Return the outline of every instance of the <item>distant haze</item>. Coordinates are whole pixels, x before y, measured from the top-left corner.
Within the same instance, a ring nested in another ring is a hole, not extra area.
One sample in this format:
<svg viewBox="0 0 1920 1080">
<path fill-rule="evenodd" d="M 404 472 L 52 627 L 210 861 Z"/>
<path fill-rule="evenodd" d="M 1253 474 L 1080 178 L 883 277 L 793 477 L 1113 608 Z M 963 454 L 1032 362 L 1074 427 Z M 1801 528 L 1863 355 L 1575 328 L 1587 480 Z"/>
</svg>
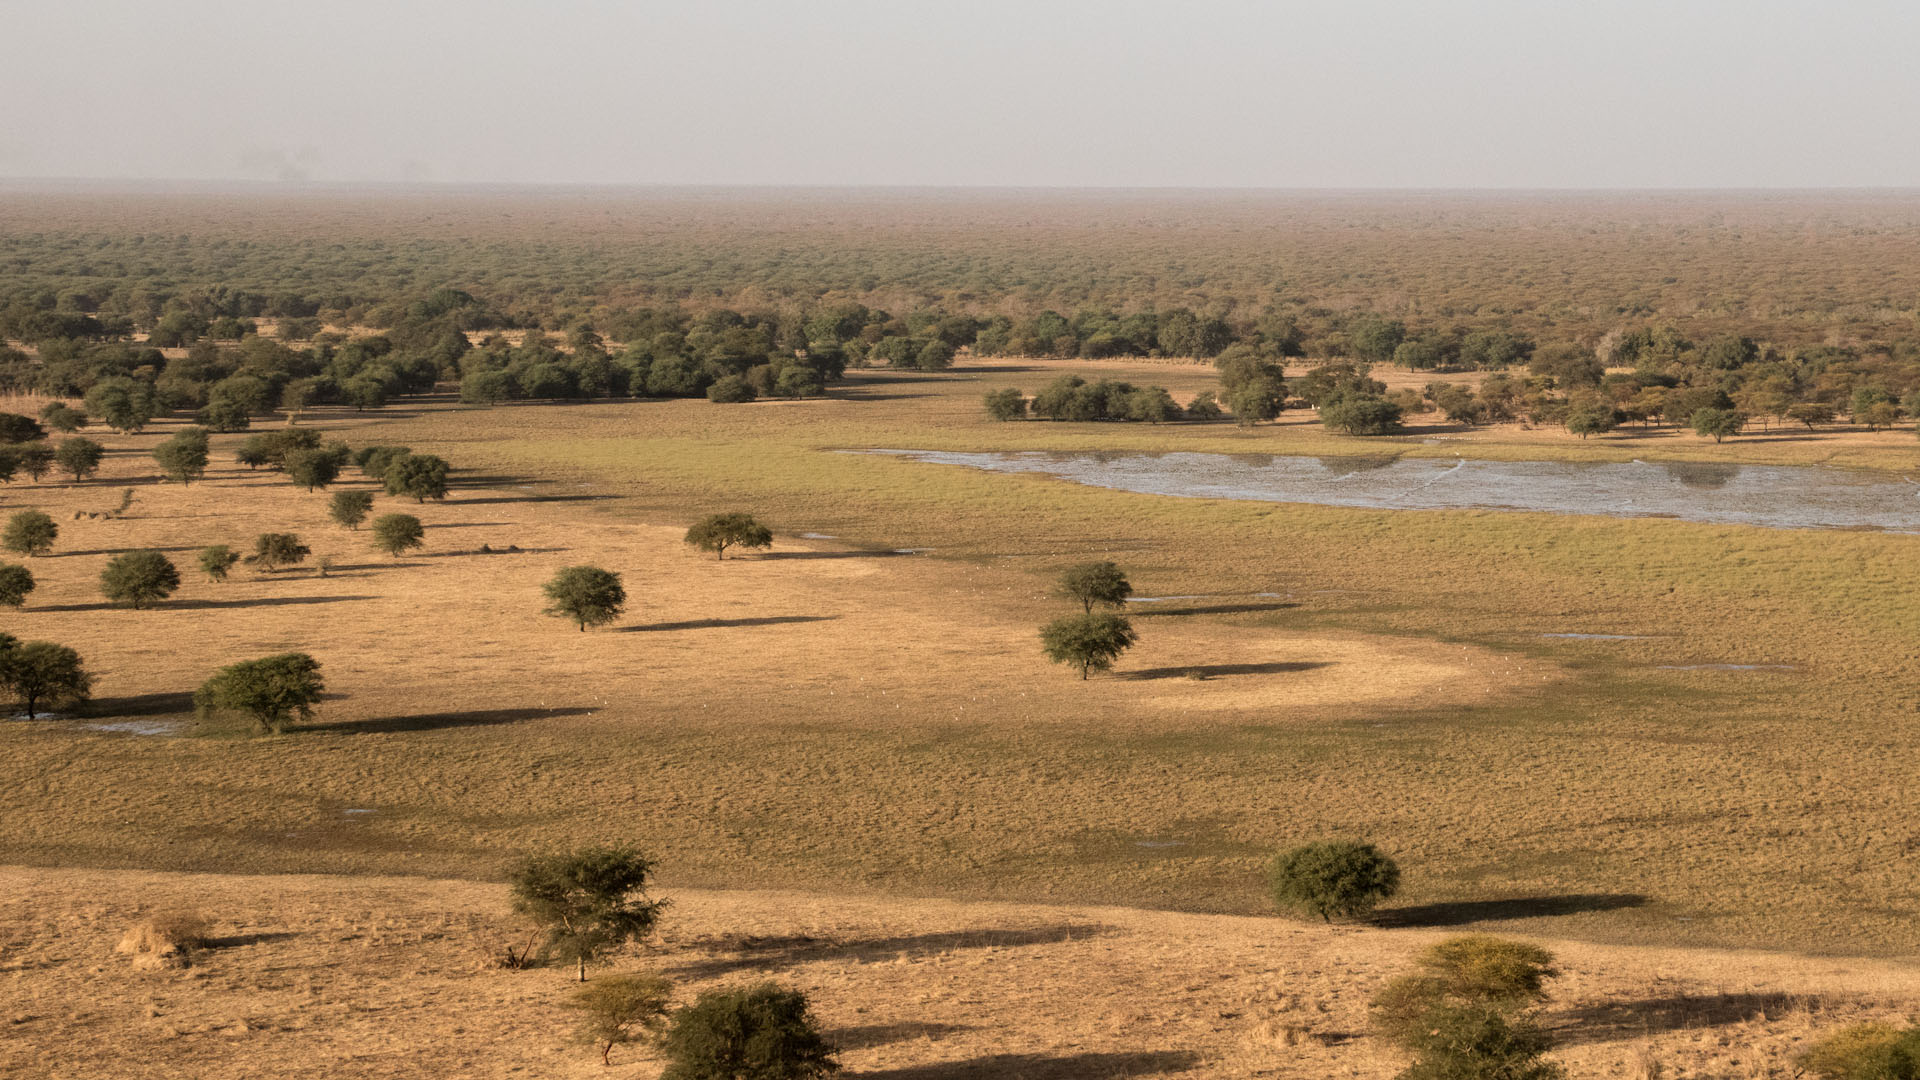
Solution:
<svg viewBox="0 0 1920 1080">
<path fill-rule="evenodd" d="M 557 183 L 1262 187 L 1804 187 L 1920 185 L 1920 142 L 1909 131 L 1920 110 L 1920 5 L 1862 0 L 1402 0 L 1123 2 L 848 0 L 628 2 L 573 0 L 345 0 L 327 5 L 203 0 L 0 0 L 0 177 Z"/>
</svg>

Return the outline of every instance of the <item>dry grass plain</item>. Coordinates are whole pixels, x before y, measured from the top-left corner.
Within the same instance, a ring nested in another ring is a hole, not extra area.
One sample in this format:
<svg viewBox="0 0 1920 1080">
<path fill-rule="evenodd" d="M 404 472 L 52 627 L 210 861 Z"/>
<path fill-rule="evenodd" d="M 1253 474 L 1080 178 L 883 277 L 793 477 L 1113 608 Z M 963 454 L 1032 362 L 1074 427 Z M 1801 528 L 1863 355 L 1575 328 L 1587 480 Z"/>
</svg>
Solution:
<svg viewBox="0 0 1920 1080">
<path fill-rule="evenodd" d="M 20 991 L 55 1003 L 127 914 L 201 891 L 250 898 L 232 930 L 345 940 L 385 896 L 405 910 L 370 970 L 300 954 L 218 950 L 193 985 L 220 986 L 163 1045 L 164 1024 L 102 1008 L 84 1013 L 161 1064 L 268 986 L 341 1010 L 355 979 L 383 980 L 394 1017 L 356 1035 L 273 1035 L 291 1062 L 325 1038 L 343 1075 L 397 1075 L 422 1045 L 467 1055 L 454 1075 L 490 1075 L 524 1052 L 551 1068 L 552 973 L 473 979 L 468 947 L 436 929 L 500 907 L 497 885 L 141 876 L 148 869 L 494 879 L 518 854 L 591 841 L 635 842 L 662 858 L 665 891 L 686 898 L 672 935 L 697 958 L 730 933 L 856 940 L 1065 919 L 1031 904 L 1093 904 L 1251 915 L 1264 911 L 1258 871 L 1274 847 L 1324 835 L 1365 835 L 1401 858 L 1408 890 L 1364 930 L 1105 910 L 1087 919 L 1142 929 L 1020 953 L 1022 1001 L 1051 1000 L 1095 971 L 1110 987 L 1010 1035 L 1000 985 L 833 953 L 796 964 L 837 1027 L 958 1024 L 850 1052 L 849 1062 L 893 1076 L 1098 1076 L 1192 1067 L 1224 1075 L 1386 1075 L 1392 1059 L 1348 1038 L 1239 1053 L 1259 990 L 1328 1004 L 1314 1031 L 1356 1033 L 1365 988 L 1434 934 L 1467 928 L 1547 937 L 1584 971 L 1625 965 L 1579 993 L 1641 1002 L 1733 992 L 1858 996 L 1845 1010 L 1908 1008 L 1906 969 L 1810 955 L 1911 956 L 1920 946 L 1910 804 L 1920 570 L 1910 536 L 1486 512 L 1398 512 L 1153 497 L 832 451 L 860 447 L 1611 456 L 1898 467 L 1914 450 L 1911 433 L 1711 444 L 1683 435 L 1583 442 L 1514 429 L 1342 440 L 1296 421 L 1268 427 L 990 424 L 977 402 L 993 386 L 1038 387 L 1059 365 L 996 363 L 929 377 L 860 372 L 828 400 L 717 406 L 694 400 L 459 409 L 441 401 L 312 420 L 352 444 L 404 442 L 461 468 L 446 503 L 378 503 L 423 517 L 429 547 L 396 561 L 325 520 L 326 496 L 230 464 L 233 435 L 215 438 L 216 468 L 191 488 L 157 483 L 146 451 L 174 425 L 117 437 L 99 480 L 11 485 L 0 509 L 47 508 L 63 527 L 54 555 L 30 561 L 41 587 L 5 629 L 76 646 L 99 676 L 96 701 L 79 716 L 1 725 L 0 850 L 8 864 L 124 871 L 15 870 L 6 966 Z M 136 735 L 108 724 L 185 732 L 190 690 L 223 662 L 296 647 L 321 659 L 333 696 L 314 725 L 283 737 Z M 1083 683 L 1039 656 L 1034 628 L 1065 608 L 1048 590 L 1059 566 L 1101 556 L 1122 561 L 1141 595 L 1196 598 L 1139 607 L 1142 643 L 1108 676 Z M 1661 1045 L 1689 1043 L 1690 1075 L 1750 1075 L 1827 1016 L 1795 1008 L 1779 1023 L 1682 1021 Z M 335 566 L 204 582 L 191 571 L 194 549 L 272 529 L 298 531 Z M 540 582 L 576 562 L 622 572 L 631 607 L 616 627 L 584 634 L 541 614 Z M 94 584 L 110 553 L 143 546 L 172 552 L 189 583 L 157 611 L 107 609 Z M 777 529 L 772 551 L 717 562 L 678 543 L 690 519 L 723 508 L 750 510 Z M 538 1034 L 480 1054 L 434 1033 L 505 1005 Z M 1078 369 L 1196 392 L 1210 380 L 1196 367 L 1105 364 Z M 1187 1012 L 1127 989 L 1160 968 L 1215 997 Z M 1779 958 L 1591 949 L 1567 942 L 1796 950 Z M 1625 1037 L 1576 1042 L 1599 1075 L 1619 1075 L 1635 1049 Z M 1268 971 L 1240 950 L 1279 940 L 1313 942 L 1303 959 Z M 124 485 L 138 495 L 125 518 L 72 520 L 115 504 Z M 242 1060 L 209 1035 L 204 1076 Z M 1770 671 L 1668 670 L 1718 662 L 1786 665 Z M 1544 639 L 1565 632 L 1645 635 L 1621 642 Z M 714 889 L 803 890 L 815 897 L 703 894 Z M 1272 971 L 1317 971 L 1302 991 Z M 1821 980 L 1842 968 L 1885 985 Z"/>
<path fill-rule="evenodd" d="M 1126 1076 L 1356 1078 L 1390 1078 L 1405 1060 L 1367 1032 L 1366 998 L 1442 932 L 1337 927 L 1106 907 L 837 898 L 790 892 L 669 890 L 673 906 L 655 943 L 617 958 L 609 970 L 653 969 L 671 978 L 682 1001 L 707 988 L 773 978 L 805 989 L 850 1075 L 885 1080 L 1080 1080 Z M 237 1080 L 260 1076 L 393 1077 L 654 1077 L 660 1064 L 638 1048 L 617 1049 L 611 1070 L 588 1048 L 568 1043 L 570 970 L 504 971 L 488 966 L 486 945 L 508 933 L 503 887 L 458 880 L 0 869 L 1 1075 Z M 1553 943 L 1561 968 L 1545 1020 L 1562 1045 L 1554 1055 L 1575 1077 L 1788 1078 L 1808 1039 L 1837 1025 L 1872 1020 L 1906 1022 L 1920 1007 L 1920 971 L 1879 960 L 1814 961 L 1768 953 Z M 183 970 L 136 971 L 111 947 L 125 927 L 153 911 L 184 906 L 215 913 L 215 943 Z"/>
</svg>

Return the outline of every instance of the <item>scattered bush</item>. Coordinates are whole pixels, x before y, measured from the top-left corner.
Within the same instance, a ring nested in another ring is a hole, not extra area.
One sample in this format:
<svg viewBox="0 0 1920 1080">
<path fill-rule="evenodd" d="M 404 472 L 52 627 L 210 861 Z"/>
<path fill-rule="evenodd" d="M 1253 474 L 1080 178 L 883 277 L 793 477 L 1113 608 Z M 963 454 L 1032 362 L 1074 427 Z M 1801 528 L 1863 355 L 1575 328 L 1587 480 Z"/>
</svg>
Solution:
<svg viewBox="0 0 1920 1080">
<path fill-rule="evenodd" d="M 444 460 L 432 455 L 405 454 L 392 460 L 384 476 L 384 485 L 387 494 L 398 497 L 414 497 L 417 503 L 424 503 L 427 499 L 444 500 L 447 495 L 450 468 Z"/>
<path fill-rule="evenodd" d="M 254 553 L 245 560 L 270 573 L 302 562 L 311 554 L 310 548 L 302 542 L 296 534 L 276 533 L 262 533 L 256 539 Z"/>
<path fill-rule="evenodd" d="M 340 456 L 325 449 L 302 449 L 286 452 L 282 464 L 289 480 L 296 485 L 304 487 L 309 493 L 328 486 L 337 479 L 341 466 Z"/>
<path fill-rule="evenodd" d="M 1369 843 L 1338 841 L 1309 843 L 1278 855 L 1270 868 L 1270 888 L 1279 908 L 1318 915 L 1326 922 L 1336 917 L 1355 918 L 1369 913 L 1381 900 L 1392 897 L 1398 890 L 1399 871 L 1396 863 Z"/>
<path fill-rule="evenodd" d="M 204 574 L 212 581 L 223 582 L 228 579 L 230 569 L 241 557 L 227 545 L 214 545 L 201 549 L 198 555 L 198 563 Z"/>
<path fill-rule="evenodd" d="M 47 427 L 64 434 L 71 434 L 85 425 L 87 418 L 84 413 L 74 409 L 62 402 L 51 402 L 40 411 L 40 419 Z"/>
<path fill-rule="evenodd" d="M 1053 662 L 1071 664 L 1079 669 L 1083 680 L 1087 679 L 1091 670 L 1109 670 L 1116 659 L 1139 639 L 1128 619 L 1117 615 L 1102 613 L 1067 617 L 1048 624 L 1041 629 L 1040 636 L 1044 651 Z"/>
<path fill-rule="evenodd" d="M 151 454 L 168 478 L 179 481 L 184 485 L 203 476 L 209 461 L 209 438 L 205 429 L 191 426 L 179 430 L 176 434 L 155 447 Z"/>
<path fill-rule="evenodd" d="M 512 876 L 513 908 L 546 931 L 546 951 L 576 964 L 580 982 L 586 980 L 586 965 L 605 953 L 650 933 L 668 902 L 648 899 L 644 890 L 655 863 L 629 848 L 588 848 L 564 854 L 527 858 Z"/>
<path fill-rule="evenodd" d="M 1717 445 L 1727 437 L 1738 434 L 1744 426 L 1746 418 L 1732 409 L 1708 407 L 1695 410 L 1689 415 L 1689 424 L 1697 434 L 1712 438 Z"/>
<path fill-rule="evenodd" d="M 754 387 L 741 375 L 727 375 L 714 382 L 706 391 L 707 400 L 716 403 L 744 403 L 754 401 L 758 395 Z"/>
<path fill-rule="evenodd" d="M 390 513 L 375 519 L 371 527 L 374 548 L 396 558 L 406 551 L 424 547 L 423 531 L 421 520 L 410 514 Z"/>
<path fill-rule="evenodd" d="M 127 602 L 137 611 L 169 596 L 180 586 L 180 577 L 174 565 L 159 551 L 144 550 L 123 553 L 111 559 L 100 575 L 102 595 L 111 603 Z"/>
<path fill-rule="evenodd" d="M 352 461 L 370 479 L 384 481 L 388 470 L 394 462 L 408 457 L 411 453 L 410 448 L 402 446 L 374 445 L 365 447 L 353 454 Z"/>
<path fill-rule="evenodd" d="M 76 436 L 64 440 L 54 449 L 54 461 L 77 481 L 83 480 L 97 470 L 105 452 L 103 445 L 88 438 Z"/>
<path fill-rule="evenodd" d="M 36 510 L 23 510 L 12 515 L 4 532 L 0 537 L 0 545 L 13 552 L 31 557 L 43 555 L 50 551 L 58 536 L 58 526 L 48 514 Z"/>
<path fill-rule="evenodd" d="M 374 497 L 372 493 L 364 491 L 337 491 L 332 495 L 329 505 L 329 514 L 333 522 L 354 531 L 367 517 L 374 503 Z"/>
<path fill-rule="evenodd" d="M 1920 1028 L 1899 1028 L 1889 1024 L 1869 1023 L 1842 1028 L 1817 1041 L 1800 1056 L 1798 1063 L 1803 1070 L 1822 1080 L 1920 1080 Z"/>
<path fill-rule="evenodd" d="M 757 549 L 770 547 L 772 543 L 772 532 L 745 513 L 715 514 L 690 527 L 684 538 L 684 542 L 702 551 L 711 551 L 720 559 L 724 559 L 724 551 L 730 547 Z"/>
<path fill-rule="evenodd" d="M 1400 1075 L 1407 1080 L 1448 1080 L 1480 1077 L 1521 1080 L 1550 1080 L 1564 1075 L 1560 1068 L 1540 1058 L 1553 1045 L 1550 1035 L 1539 1025 L 1534 1010 L 1545 999 L 1544 981 L 1557 976 L 1551 954 L 1535 945 L 1478 935 L 1448 939 L 1428 949 L 1418 960 L 1420 972 L 1395 979 L 1376 996 L 1373 1005 L 1375 1023 L 1390 1040 L 1416 1055 L 1414 1064 Z"/>
<path fill-rule="evenodd" d="M 1062 575 L 1059 587 L 1062 595 L 1083 604 L 1084 613 L 1091 614 L 1095 605 L 1121 608 L 1132 593 L 1131 585 L 1120 567 L 1111 561 L 1083 563 L 1069 568 Z"/>
<path fill-rule="evenodd" d="M 14 457 L 18 464 L 18 468 L 28 473 L 31 478 L 37 482 L 43 478 L 52 468 L 55 463 L 56 451 L 45 442 L 27 444 L 14 448 Z"/>
<path fill-rule="evenodd" d="M 0 564 L 0 605 L 17 608 L 23 607 L 27 597 L 34 589 L 36 584 L 32 574 L 26 567 L 15 564 Z"/>
<path fill-rule="evenodd" d="M 1321 407 L 1320 416 L 1323 423 L 1329 429 L 1356 436 L 1369 436 L 1393 434 L 1401 430 L 1402 409 L 1384 398 L 1370 395 L 1353 394 L 1340 397 Z"/>
<path fill-rule="evenodd" d="M 579 1040 L 596 1047 L 602 1055 L 603 1064 L 610 1065 L 610 1054 L 613 1046 L 640 1041 L 664 1029 L 671 1003 L 671 987 L 667 981 L 653 974 L 602 975 L 577 988 L 566 1006 L 583 1013 L 577 1033 Z"/>
<path fill-rule="evenodd" d="M 262 733 L 281 734 L 294 719 L 311 720 L 314 705 L 320 702 L 324 688 L 319 662 L 305 653 L 288 653 L 230 665 L 219 670 L 195 691 L 193 701 L 201 722 L 210 722 L 217 713 L 235 713 L 248 717 Z"/>
<path fill-rule="evenodd" d="M 1028 411 L 1028 400 L 1023 392 L 1014 388 L 1005 388 L 988 392 L 984 398 L 984 405 L 989 416 L 994 420 L 1005 422 L 1025 418 Z"/>
<path fill-rule="evenodd" d="M 678 1011 L 661 1045 L 669 1063 L 660 1080 L 813 1080 L 839 1071 L 834 1048 L 823 1038 L 803 993 L 767 983 L 747 988 L 715 990 L 701 994 L 695 1003 Z"/>
<path fill-rule="evenodd" d="M 542 588 L 550 602 L 544 613 L 575 621 L 583 633 L 589 626 L 600 626 L 613 622 L 622 612 L 626 598 L 620 575 L 593 566 L 575 566 L 562 569 Z"/>
<path fill-rule="evenodd" d="M 42 439 L 45 435 L 45 431 L 39 422 L 28 416 L 7 412 L 0 412 L 0 444 L 18 444 Z"/>
</svg>

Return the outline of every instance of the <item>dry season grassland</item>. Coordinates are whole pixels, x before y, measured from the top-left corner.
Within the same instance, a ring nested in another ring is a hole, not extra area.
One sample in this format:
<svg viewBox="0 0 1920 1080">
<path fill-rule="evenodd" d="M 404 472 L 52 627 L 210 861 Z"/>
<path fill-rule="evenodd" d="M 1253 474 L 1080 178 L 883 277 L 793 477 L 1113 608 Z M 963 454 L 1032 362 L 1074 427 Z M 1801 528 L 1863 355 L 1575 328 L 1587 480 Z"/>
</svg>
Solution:
<svg viewBox="0 0 1920 1080">
<path fill-rule="evenodd" d="M 616 959 L 614 969 L 650 968 L 669 976 L 683 1000 L 704 989 L 773 977 L 805 990 L 850 1074 L 879 1080 L 1053 1080 L 1115 1076 L 1383 1078 L 1394 1075 L 1405 1060 L 1367 1033 L 1366 999 L 1441 932 L 1347 928 L 1101 907 L 845 899 L 795 893 L 677 891 L 657 943 Z M 0 1013 L 10 1037 L 0 1041 L 0 1074 L 220 1079 L 306 1074 L 341 1079 L 427 1076 L 652 1077 L 660 1066 L 638 1049 L 621 1048 L 607 1070 L 592 1050 L 567 1043 L 570 970 L 503 971 L 487 966 L 487 947 L 509 935 L 502 887 L 461 881 L 352 877 L 222 877 L 184 873 L 0 870 Z M 1920 1007 L 1920 972 L 1883 961 L 1813 961 L 1770 954 L 1554 943 L 1560 966 L 1546 1020 L 1562 1046 L 1554 1055 L 1578 1077 L 1785 1078 L 1810 1036 L 1860 1020 L 1902 1021 Z M 184 970 L 133 971 L 112 944 L 140 916 L 183 906 L 212 913 L 214 942 Z"/>
<path fill-rule="evenodd" d="M 0 846 L 16 864 L 493 876 L 516 854 L 590 840 L 633 840 L 661 857 L 668 886 L 780 888 L 1261 912 L 1259 868 L 1274 846 L 1328 834 L 1367 836 L 1401 858 L 1409 886 L 1389 924 L 1497 928 L 1596 940 L 1907 953 L 1920 946 L 1906 788 L 1916 767 L 1913 633 L 1920 579 L 1911 537 L 1483 512 L 1393 512 L 1160 498 L 831 451 L 856 447 L 1452 453 L 1457 443 L 1337 439 L 1313 429 L 987 423 L 977 399 L 998 384 L 1037 388 L 1052 367 L 1000 364 L 933 378 L 860 373 L 831 400 L 724 407 L 687 400 L 463 410 L 435 404 L 321 421 L 351 443 L 404 442 L 461 466 L 453 499 L 416 509 L 429 527 L 425 554 L 391 561 L 325 521 L 325 497 L 230 465 L 231 436 L 216 439 L 216 472 L 191 488 L 154 484 L 146 450 L 169 429 L 113 439 L 106 477 L 82 486 L 14 484 L 0 500 L 50 509 L 64 528 L 57 554 L 31 564 L 43 585 L 9 631 L 75 645 L 101 677 L 90 716 L 4 727 L 10 781 L 0 785 Z M 316 654 L 335 693 L 314 729 L 275 739 L 137 737 L 84 725 L 185 721 L 188 692 L 220 663 L 292 647 Z M 1065 609 L 1047 590 L 1058 567 L 1089 556 L 1119 559 L 1143 596 L 1202 596 L 1137 612 L 1143 641 L 1110 675 L 1083 684 L 1039 656 L 1034 627 Z M 104 610 L 92 584 L 110 551 L 160 546 L 189 567 L 193 549 L 274 528 L 300 532 L 337 567 L 191 582 L 161 611 Z M 1506 430 L 1467 436 L 1473 452 L 1893 463 L 1912 452 L 1912 435 L 1727 445 L 1670 436 L 1588 442 Z M 584 635 L 540 613 L 539 584 L 559 566 L 585 562 L 625 574 L 631 609 L 617 627 Z M 780 533 L 773 551 L 717 563 L 678 544 L 689 519 L 727 508 L 753 511 Z M 1080 364 L 1191 393 L 1208 382 L 1202 370 Z M 70 521 L 74 509 L 106 509 L 124 480 L 140 494 L 126 519 Z M 1753 673 L 1663 668 L 1716 662 L 1791 665 Z M 1646 641 L 1548 641 L 1556 632 L 1642 634 Z"/>
</svg>

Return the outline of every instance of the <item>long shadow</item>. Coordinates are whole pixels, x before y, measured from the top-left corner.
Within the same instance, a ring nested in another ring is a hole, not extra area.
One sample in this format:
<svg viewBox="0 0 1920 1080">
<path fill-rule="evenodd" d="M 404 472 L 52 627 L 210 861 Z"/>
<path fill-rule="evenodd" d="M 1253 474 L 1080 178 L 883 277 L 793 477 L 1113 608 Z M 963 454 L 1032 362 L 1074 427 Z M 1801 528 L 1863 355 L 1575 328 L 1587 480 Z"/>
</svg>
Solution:
<svg viewBox="0 0 1920 1080">
<path fill-rule="evenodd" d="M 274 597 L 245 600 L 191 600 L 163 601 L 147 609 L 151 611 L 233 609 L 244 608 L 313 605 L 379 599 L 368 595 L 343 595 L 337 596 Z M 86 604 L 52 605 L 30 609 L 45 612 L 78 612 L 116 610 L 133 610 L 129 605 L 102 602 Z"/>
<path fill-rule="evenodd" d="M 1057 1056 L 1041 1054 L 995 1054 L 960 1061 L 936 1063 L 860 1072 L 852 1075 L 869 1080 L 1053 1080 L 1103 1080 L 1114 1077 L 1167 1075 L 1197 1068 L 1202 1059 L 1195 1051 L 1086 1052 Z"/>
<path fill-rule="evenodd" d="M 814 551 L 792 551 L 770 552 L 758 555 L 758 560 L 789 560 L 879 558 L 903 557 L 914 553 L 887 549 L 888 550 Z"/>
<path fill-rule="evenodd" d="M 426 552 L 415 552 L 414 556 L 420 558 L 436 558 L 514 554 L 536 554 L 557 553 L 572 550 L 565 547 L 523 548 L 515 547 L 511 550 L 489 546 L 488 550 L 472 549 Z"/>
<path fill-rule="evenodd" d="M 197 546 L 185 545 L 181 546 L 145 547 L 127 547 L 115 549 L 99 549 L 56 552 L 43 557 L 52 558 L 108 555 L 115 555 L 144 550 L 170 553 L 199 550 Z"/>
<path fill-rule="evenodd" d="M 391 562 L 361 563 L 334 566 L 329 569 L 329 576 L 338 576 L 347 572 L 375 572 L 389 570 L 415 568 L 421 568 L 423 564 L 401 561 Z"/>
<path fill-rule="evenodd" d="M 1300 606 L 1294 602 L 1276 602 L 1179 607 L 1162 607 L 1156 604 L 1139 603 L 1129 605 L 1126 610 L 1127 616 L 1185 616 L 1230 614 L 1264 612 L 1291 609 Z"/>
<path fill-rule="evenodd" d="M 283 931 L 275 932 L 256 932 L 206 939 L 204 943 L 207 948 L 215 949 L 230 948 L 271 942 L 300 937 L 299 932 Z"/>
<path fill-rule="evenodd" d="M 828 1039 L 841 1051 L 866 1049 L 914 1039 L 945 1035 L 974 1030 L 973 1026 L 941 1023 L 908 1021 L 899 1023 L 867 1025 L 837 1029 L 829 1033 Z"/>
<path fill-rule="evenodd" d="M 554 707 L 481 710 L 402 716 L 301 725 L 298 729 L 303 732 L 327 732 L 357 734 L 414 732 L 454 728 L 493 726 L 535 720 L 590 715 L 597 710 L 586 707 Z"/>
<path fill-rule="evenodd" d="M 192 692 L 165 692 L 114 698 L 94 698 L 86 704 L 85 714 L 90 717 L 131 717 L 161 715 L 191 712 L 193 708 Z"/>
<path fill-rule="evenodd" d="M 1483 922 L 1572 915 L 1582 913 L 1611 911 L 1640 907 L 1650 902 L 1650 897 L 1638 894 L 1575 894 L 1429 904 L 1376 911 L 1371 920 L 1375 926 L 1391 928 L 1447 927 Z"/>
<path fill-rule="evenodd" d="M 573 495 L 538 495 L 490 497 L 473 499 L 459 499 L 454 502 L 462 506 L 533 502 L 559 502 L 592 501 L 615 499 L 620 496 L 609 494 L 575 494 Z"/>
<path fill-rule="evenodd" d="M 1725 1026 L 1755 1018 L 1794 1011 L 1822 1009 L 1827 1002 L 1822 996 L 1774 992 L 1713 993 L 1709 994 L 1680 994 L 1638 1000 L 1610 1001 L 1583 1006 L 1555 1014 L 1550 1022 L 1566 1043 L 1588 1043 L 1626 1040 L 1669 1031 Z"/>
<path fill-rule="evenodd" d="M 1015 929 L 984 928 L 867 939 L 833 940 L 802 935 L 762 938 L 749 935 L 725 935 L 709 941 L 709 946 L 738 955 L 692 962 L 676 968 L 676 973 L 697 978 L 712 977 L 745 970 L 763 971 L 826 959 L 847 959 L 867 962 L 895 958 L 902 954 L 935 954 L 962 949 L 1020 947 L 1084 940 L 1110 932 L 1108 927 L 1094 924 L 1062 923 L 1038 927 Z"/>
<path fill-rule="evenodd" d="M 1332 662 L 1313 662 L 1303 661 L 1235 664 L 1203 664 L 1145 669 L 1115 673 L 1117 678 L 1128 680 L 1149 680 L 1190 677 L 1196 674 L 1206 678 L 1226 676 L 1291 673 L 1332 666 Z"/>
<path fill-rule="evenodd" d="M 703 629 L 760 626 L 838 620 L 838 615 L 823 616 L 779 616 L 730 619 L 710 619 L 628 626 L 619 628 L 619 632 L 657 632 Z"/>
<path fill-rule="evenodd" d="M 489 522 L 482 522 L 436 523 L 430 527 L 437 530 L 442 529 L 507 526 L 513 524 L 508 522 Z"/>
</svg>

